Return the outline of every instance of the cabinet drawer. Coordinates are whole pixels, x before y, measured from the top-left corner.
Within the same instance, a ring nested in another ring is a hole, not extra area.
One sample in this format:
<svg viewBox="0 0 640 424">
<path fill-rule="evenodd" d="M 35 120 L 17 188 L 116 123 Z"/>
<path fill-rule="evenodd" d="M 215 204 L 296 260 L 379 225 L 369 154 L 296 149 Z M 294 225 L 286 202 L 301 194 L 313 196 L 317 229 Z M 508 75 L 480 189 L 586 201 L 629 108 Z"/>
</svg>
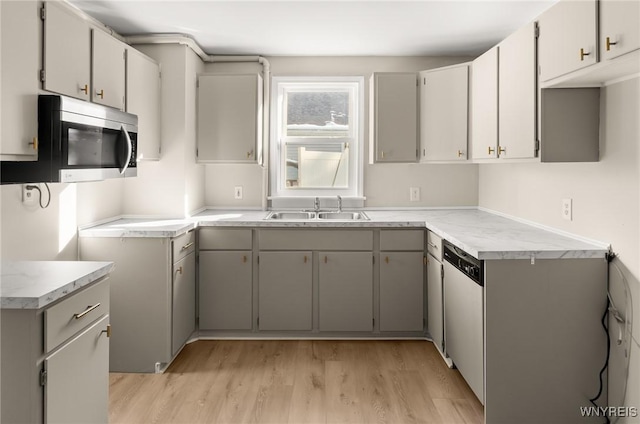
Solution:
<svg viewBox="0 0 640 424">
<path fill-rule="evenodd" d="M 252 229 L 231 229 L 209 228 L 199 230 L 199 250 L 252 250 Z"/>
<path fill-rule="evenodd" d="M 173 255 L 172 259 L 173 263 L 178 262 L 189 254 L 195 251 L 195 231 L 190 231 L 185 234 L 172 239 L 172 249 Z"/>
<path fill-rule="evenodd" d="M 428 252 L 432 254 L 437 260 L 442 261 L 442 238 L 429 230 L 427 233 L 427 248 Z"/>
<path fill-rule="evenodd" d="M 68 298 L 45 310 L 44 315 L 45 341 L 45 353 L 50 351 L 75 334 L 86 327 L 100 317 L 109 313 L 109 285 L 106 279 L 105 279 L 76 294 L 72 295 Z"/>
<path fill-rule="evenodd" d="M 373 246 L 373 231 L 369 230 L 304 230 L 297 229 L 293 230 L 261 230 L 259 233 L 259 244 L 260 250 L 339 250 L 343 251 L 372 250 Z"/>
<path fill-rule="evenodd" d="M 381 230 L 380 235 L 380 251 L 424 251 L 424 230 Z"/>
</svg>

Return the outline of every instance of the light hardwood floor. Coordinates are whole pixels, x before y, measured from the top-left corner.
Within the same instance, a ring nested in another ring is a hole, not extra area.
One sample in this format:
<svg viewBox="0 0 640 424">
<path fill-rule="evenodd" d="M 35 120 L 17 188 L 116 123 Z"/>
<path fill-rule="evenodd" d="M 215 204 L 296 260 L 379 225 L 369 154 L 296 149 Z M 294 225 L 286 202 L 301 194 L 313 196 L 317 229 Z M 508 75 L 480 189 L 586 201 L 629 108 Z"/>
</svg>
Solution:
<svg viewBox="0 0 640 424">
<path fill-rule="evenodd" d="M 198 341 L 187 345 L 164 374 L 133 374 L 111 373 L 109 423 L 393 423 L 483 423 L 483 408 L 457 371 L 448 369 L 432 344 L 426 341 L 316 341 L 308 340 L 266 341 Z"/>
</svg>

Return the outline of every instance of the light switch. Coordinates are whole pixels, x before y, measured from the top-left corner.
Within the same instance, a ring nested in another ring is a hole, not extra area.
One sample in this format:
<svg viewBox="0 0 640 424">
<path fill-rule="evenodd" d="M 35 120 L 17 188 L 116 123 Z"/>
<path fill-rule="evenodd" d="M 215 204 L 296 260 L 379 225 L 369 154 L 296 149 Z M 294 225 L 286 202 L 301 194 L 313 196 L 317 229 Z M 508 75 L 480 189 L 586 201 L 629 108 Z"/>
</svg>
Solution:
<svg viewBox="0 0 640 424">
<path fill-rule="evenodd" d="M 234 191 L 234 198 L 237 200 L 242 200 L 243 198 L 243 187 L 241 186 L 235 186 Z"/>
</svg>

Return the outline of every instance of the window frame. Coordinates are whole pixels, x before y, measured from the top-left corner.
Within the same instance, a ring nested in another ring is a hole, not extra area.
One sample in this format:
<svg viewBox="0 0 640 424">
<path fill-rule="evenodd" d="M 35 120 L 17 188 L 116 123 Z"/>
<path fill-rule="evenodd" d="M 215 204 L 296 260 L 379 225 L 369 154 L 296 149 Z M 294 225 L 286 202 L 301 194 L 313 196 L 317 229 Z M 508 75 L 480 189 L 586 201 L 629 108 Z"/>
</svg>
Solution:
<svg viewBox="0 0 640 424">
<path fill-rule="evenodd" d="M 364 76 L 329 77 L 325 76 L 311 77 L 272 77 L 272 89 L 270 127 L 270 143 L 269 156 L 270 198 L 295 198 L 337 196 L 357 198 L 361 198 L 363 191 L 364 145 Z M 331 91 L 332 88 L 347 89 L 353 92 L 350 106 L 349 137 L 327 137 L 321 136 L 299 137 L 285 135 L 286 120 L 284 100 L 287 92 L 303 91 Z M 286 188 L 286 145 L 290 145 L 310 143 L 315 139 L 337 144 L 349 143 L 348 182 L 347 187 L 341 188 L 326 187 L 308 188 Z"/>
</svg>

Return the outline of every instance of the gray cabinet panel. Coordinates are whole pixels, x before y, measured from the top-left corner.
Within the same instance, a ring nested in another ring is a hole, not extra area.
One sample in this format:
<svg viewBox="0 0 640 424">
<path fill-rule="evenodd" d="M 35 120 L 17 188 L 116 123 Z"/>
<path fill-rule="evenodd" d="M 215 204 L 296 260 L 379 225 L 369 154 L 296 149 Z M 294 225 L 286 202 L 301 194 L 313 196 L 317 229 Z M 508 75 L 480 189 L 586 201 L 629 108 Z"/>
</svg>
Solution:
<svg viewBox="0 0 640 424">
<path fill-rule="evenodd" d="M 424 303 L 424 257 L 422 252 L 387 252 L 381 253 L 380 274 L 380 331 L 423 331 Z"/>
<path fill-rule="evenodd" d="M 432 338 L 434 344 L 439 348 L 441 352 L 445 353 L 444 336 L 444 317 L 442 269 L 442 263 L 429 253 L 427 256 L 427 315 L 428 313 L 427 321 L 428 331 Z"/>
<path fill-rule="evenodd" d="M 380 250 L 395 251 L 424 251 L 424 230 L 380 230 Z"/>
<path fill-rule="evenodd" d="M 312 252 L 302 251 L 300 252 L 261 252 L 259 263 L 259 330 L 312 330 Z"/>
<path fill-rule="evenodd" d="M 252 251 L 207 251 L 200 252 L 199 271 L 199 305 L 200 329 L 207 330 L 251 330 L 252 323 Z"/>
<path fill-rule="evenodd" d="M 319 252 L 319 330 L 324 331 L 373 331 L 373 268 L 372 252 Z"/>
<path fill-rule="evenodd" d="M 373 230 L 350 230 L 346 229 L 338 230 L 309 230 L 305 229 L 277 230 L 260 230 L 259 235 L 260 250 L 372 250 L 373 246 Z"/>
<path fill-rule="evenodd" d="M 232 229 L 210 228 L 204 228 L 199 230 L 199 250 L 250 250 L 252 247 L 252 229 Z"/>
<path fill-rule="evenodd" d="M 47 373 L 47 382 L 44 388 L 45 416 L 45 423 L 108 423 L 109 353 L 109 340 L 105 331 L 109 322 L 109 315 L 104 317 L 54 353 L 46 358 L 44 362 L 44 368 Z"/>
<path fill-rule="evenodd" d="M 173 309 L 172 332 L 172 354 L 176 354 L 182 347 L 195 330 L 196 279 L 195 270 L 195 254 L 193 252 L 173 265 Z"/>
</svg>

